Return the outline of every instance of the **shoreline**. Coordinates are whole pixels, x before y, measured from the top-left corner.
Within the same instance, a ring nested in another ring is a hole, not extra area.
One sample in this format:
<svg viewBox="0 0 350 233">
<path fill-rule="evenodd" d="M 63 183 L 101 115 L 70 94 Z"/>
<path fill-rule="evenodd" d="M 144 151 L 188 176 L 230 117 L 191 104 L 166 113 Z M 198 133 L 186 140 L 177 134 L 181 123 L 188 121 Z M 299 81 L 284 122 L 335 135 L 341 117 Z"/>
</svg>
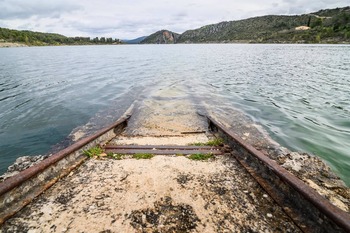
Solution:
<svg viewBox="0 0 350 233">
<path fill-rule="evenodd" d="M 14 42 L 0 42 L 0 48 L 6 48 L 21 47 L 29 47 L 28 45 L 20 43 Z"/>
<path fill-rule="evenodd" d="M 247 45 L 251 44 L 254 45 L 340 45 L 338 46 L 350 45 L 350 41 L 345 41 L 334 43 L 326 43 L 328 42 L 322 43 L 308 43 L 298 42 L 292 43 L 287 41 L 285 42 L 268 42 L 264 43 L 260 42 L 240 41 L 231 41 L 229 42 L 216 42 L 194 43 L 188 43 L 184 42 L 184 43 L 161 44 L 150 43 L 138 44 L 130 44 L 126 43 L 116 44 L 60 44 L 56 45 L 52 44 L 44 45 L 29 45 L 21 43 L 15 42 L 0 42 L 0 48 L 7 48 L 30 47 L 48 47 L 55 46 L 53 47 L 68 46 L 97 46 L 102 45 L 100 46 L 106 45 L 104 46 L 126 45 L 130 46 L 147 45 L 208 45 L 212 44 L 223 45 L 240 45 L 238 44 Z"/>
<path fill-rule="evenodd" d="M 24 47 L 50 47 L 71 46 L 91 46 L 108 45 L 112 46 L 119 45 L 125 45 L 123 44 L 56 44 L 38 45 L 28 45 L 23 43 L 15 42 L 0 42 L 0 48 L 7 48 Z"/>
</svg>

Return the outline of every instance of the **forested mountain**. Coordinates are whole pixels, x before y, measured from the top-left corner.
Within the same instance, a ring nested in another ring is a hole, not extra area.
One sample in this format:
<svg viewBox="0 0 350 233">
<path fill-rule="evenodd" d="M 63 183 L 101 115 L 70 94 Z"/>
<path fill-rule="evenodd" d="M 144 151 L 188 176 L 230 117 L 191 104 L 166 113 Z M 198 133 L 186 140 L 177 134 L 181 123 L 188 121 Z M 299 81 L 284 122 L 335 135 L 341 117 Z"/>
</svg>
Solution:
<svg viewBox="0 0 350 233">
<path fill-rule="evenodd" d="M 246 43 L 350 43 L 350 6 L 344 8 L 340 8 L 324 10 L 308 14 L 289 16 L 283 16 L 271 15 L 251 18 L 242 20 L 225 22 L 204 26 L 200 28 L 186 31 L 177 37 L 176 40 L 169 42 L 178 43 L 235 43 L 239 42 Z M 158 43 L 158 40 L 154 40 L 155 35 L 160 35 L 160 31 L 146 38 L 142 43 Z"/>
<path fill-rule="evenodd" d="M 23 43 L 27 45 L 33 45 L 37 46 L 48 45 L 72 45 L 95 44 L 117 44 L 121 43 L 119 39 L 115 39 L 102 37 L 98 38 L 98 37 L 94 38 L 86 37 L 67 37 L 59 34 L 51 33 L 45 33 L 29 31 L 22 31 L 3 28 L 0 28 L 0 42 L 14 42 Z"/>
</svg>

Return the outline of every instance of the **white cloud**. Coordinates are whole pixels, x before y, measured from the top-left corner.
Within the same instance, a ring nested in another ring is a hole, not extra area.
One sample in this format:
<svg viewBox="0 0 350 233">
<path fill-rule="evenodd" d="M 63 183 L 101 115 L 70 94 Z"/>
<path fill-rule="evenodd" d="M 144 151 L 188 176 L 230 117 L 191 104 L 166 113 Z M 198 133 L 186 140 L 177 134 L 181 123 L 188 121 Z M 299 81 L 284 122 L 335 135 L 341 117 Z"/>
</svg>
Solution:
<svg viewBox="0 0 350 233">
<path fill-rule="evenodd" d="M 34 16 L 44 17 L 57 18 L 63 13 L 71 13 L 81 8 L 82 6 L 77 4 L 71 3 L 72 2 L 67 0 L 55 1 L 48 1 L 32 0 L 28 1 L 14 0 L 0 0 L 0 19 L 9 19 L 7 20 L 16 19 L 21 19 L 25 20 Z"/>
<path fill-rule="evenodd" d="M 0 26 L 16 29 L 24 29 L 48 32 L 55 32 L 70 36 L 102 36 L 122 38 L 133 38 L 149 34 L 162 29 L 168 29 L 180 33 L 190 29 L 194 29 L 209 24 L 269 14 L 301 14 L 328 8 L 342 7 L 348 5 L 348 1 L 341 0 L 337 1 L 329 0 L 248 0 L 238 2 L 230 0 L 184 0 L 170 1 L 150 0 L 146 1 L 136 0 L 123 1 L 119 0 L 112 1 L 108 0 L 93 1 L 89 0 L 80 1 L 58 0 L 32 0 L 28 1 L 18 0 L 0 0 Z"/>
</svg>

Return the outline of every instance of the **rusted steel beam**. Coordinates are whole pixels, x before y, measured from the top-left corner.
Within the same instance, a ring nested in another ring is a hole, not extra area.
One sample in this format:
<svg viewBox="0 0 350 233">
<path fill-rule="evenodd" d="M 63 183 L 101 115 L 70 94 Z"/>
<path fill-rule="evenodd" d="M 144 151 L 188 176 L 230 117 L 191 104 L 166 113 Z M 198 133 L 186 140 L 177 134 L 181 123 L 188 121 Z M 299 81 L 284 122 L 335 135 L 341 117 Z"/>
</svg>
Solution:
<svg viewBox="0 0 350 233">
<path fill-rule="evenodd" d="M 209 126 L 211 130 L 218 133 L 231 147 L 234 151 L 233 154 L 236 158 L 267 192 L 285 211 L 303 232 L 350 232 L 350 215 L 332 204 L 310 187 L 304 183 L 292 174 L 262 153 L 246 143 L 232 131 L 210 117 L 207 117 L 209 122 Z"/>
<path fill-rule="evenodd" d="M 185 132 L 181 132 L 181 134 L 202 134 L 207 132 L 205 131 L 189 131 Z"/>
<path fill-rule="evenodd" d="M 145 154 L 164 155 L 174 155 L 181 154 L 185 155 L 196 154 L 213 154 L 218 155 L 223 153 L 219 150 L 163 150 L 143 149 L 105 149 L 106 153 L 108 153 L 112 152 L 116 154 L 124 154 L 128 155 L 133 154 L 141 154 L 147 153 Z"/>
<path fill-rule="evenodd" d="M 170 150 L 174 149 L 179 150 L 218 150 L 221 148 L 210 146 L 182 146 L 162 145 L 112 145 L 108 144 L 102 148 L 107 149 L 147 149 L 166 150 Z"/>
<path fill-rule="evenodd" d="M 85 138 L 64 149 L 33 166 L 0 183 L 0 224 L 13 215 L 26 205 L 33 199 L 52 185 L 60 178 L 68 174 L 73 169 L 85 161 L 86 157 L 82 155 L 82 150 L 101 144 L 108 142 L 113 137 L 120 133 L 126 126 L 130 115 L 129 116 L 124 116 L 111 125 L 95 133 L 95 134 Z"/>
</svg>

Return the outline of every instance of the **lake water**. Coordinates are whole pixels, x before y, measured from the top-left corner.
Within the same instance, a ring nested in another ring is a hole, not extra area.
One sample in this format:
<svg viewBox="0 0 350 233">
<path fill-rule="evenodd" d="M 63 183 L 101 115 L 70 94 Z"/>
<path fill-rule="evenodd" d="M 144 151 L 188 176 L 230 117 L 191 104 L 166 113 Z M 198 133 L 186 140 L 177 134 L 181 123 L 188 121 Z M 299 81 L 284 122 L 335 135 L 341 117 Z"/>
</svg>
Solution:
<svg viewBox="0 0 350 233">
<path fill-rule="evenodd" d="M 201 98 L 218 110 L 239 108 L 269 132 L 271 137 L 282 145 L 292 150 L 309 152 L 323 158 L 346 183 L 350 184 L 350 46 L 344 45 L 267 45 L 211 44 L 209 45 L 139 45 L 103 46 L 0 48 L 0 173 L 5 172 L 7 168 L 17 157 L 25 155 L 45 154 L 52 149 L 54 145 L 64 142 L 73 130 L 84 125 L 96 129 L 108 124 L 118 118 L 129 106 L 133 101 L 147 98 L 155 87 L 179 86 L 190 96 Z"/>
</svg>

